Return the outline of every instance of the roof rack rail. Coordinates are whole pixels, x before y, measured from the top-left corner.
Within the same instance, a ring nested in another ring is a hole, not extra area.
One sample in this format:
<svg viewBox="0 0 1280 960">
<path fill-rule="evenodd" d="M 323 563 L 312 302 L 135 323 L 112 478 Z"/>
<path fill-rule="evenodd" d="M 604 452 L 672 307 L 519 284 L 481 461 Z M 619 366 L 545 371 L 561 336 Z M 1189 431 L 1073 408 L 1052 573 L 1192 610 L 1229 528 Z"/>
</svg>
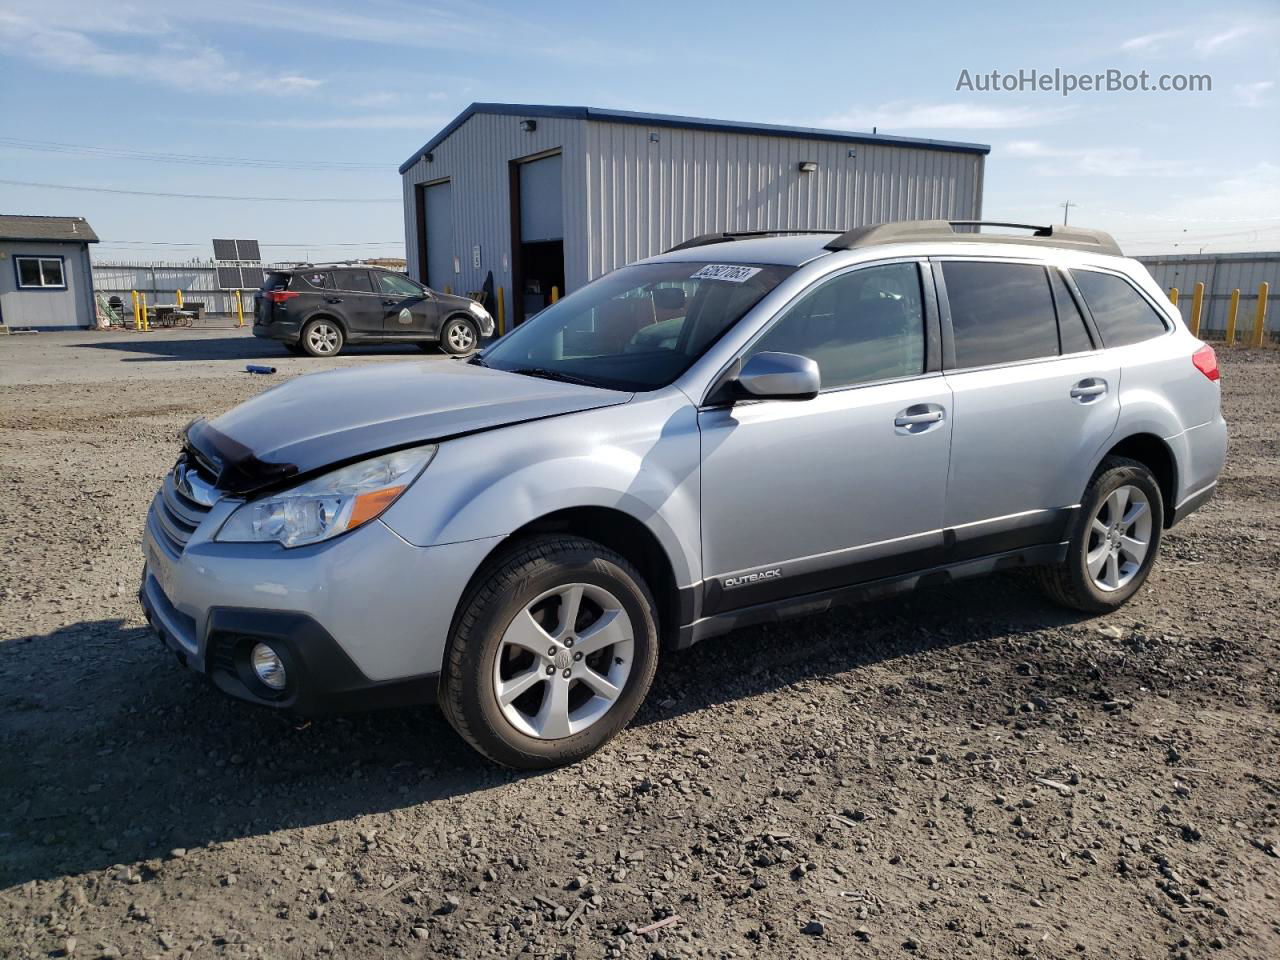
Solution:
<svg viewBox="0 0 1280 960">
<path fill-rule="evenodd" d="M 699 235 L 686 240 L 668 249 L 666 253 L 712 244 L 758 237 L 790 235 L 825 234 L 840 234 L 844 231 L 837 229 L 778 229 L 772 230 L 717 232 Z"/>
<path fill-rule="evenodd" d="M 1059 225 L 1041 225 L 979 220 L 920 220 L 891 222 L 857 227 L 846 232 L 826 245 L 826 249 L 835 251 L 852 250 L 885 243 L 924 241 L 974 241 L 1023 244 L 1039 243 L 1123 257 L 1121 249 L 1112 236 L 1102 231 Z M 980 234 L 975 229 L 971 232 L 958 232 L 956 228 L 977 228 L 986 226 L 1031 230 L 1031 236 Z"/>
</svg>

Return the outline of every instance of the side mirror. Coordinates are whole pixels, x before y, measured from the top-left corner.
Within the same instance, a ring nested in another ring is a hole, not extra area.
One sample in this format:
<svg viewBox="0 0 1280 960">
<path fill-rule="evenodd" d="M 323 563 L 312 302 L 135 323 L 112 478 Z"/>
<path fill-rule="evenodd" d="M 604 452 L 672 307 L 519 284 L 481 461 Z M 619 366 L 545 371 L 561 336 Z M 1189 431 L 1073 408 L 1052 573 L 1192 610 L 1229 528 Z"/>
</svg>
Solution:
<svg viewBox="0 0 1280 960">
<path fill-rule="evenodd" d="M 762 352 L 748 359 L 734 379 L 734 393 L 738 399 L 758 398 L 765 399 L 808 400 L 817 396 L 821 388 L 819 367 L 813 359 L 795 354 L 776 352 Z"/>
</svg>

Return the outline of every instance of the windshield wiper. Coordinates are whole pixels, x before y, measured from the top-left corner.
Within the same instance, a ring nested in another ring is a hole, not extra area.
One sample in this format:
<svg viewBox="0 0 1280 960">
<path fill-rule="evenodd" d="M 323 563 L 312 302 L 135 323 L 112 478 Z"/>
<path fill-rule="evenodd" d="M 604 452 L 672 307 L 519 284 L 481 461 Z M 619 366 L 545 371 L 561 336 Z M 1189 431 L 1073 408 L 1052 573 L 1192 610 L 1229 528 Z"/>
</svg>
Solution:
<svg viewBox="0 0 1280 960">
<path fill-rule="evenodd" d="M 541 367 L 520 367 L 508 371 L 516 374 L 592 387 L 599 387 L 596 383 L 587 379 L 570 374 Z"/>
</svg>

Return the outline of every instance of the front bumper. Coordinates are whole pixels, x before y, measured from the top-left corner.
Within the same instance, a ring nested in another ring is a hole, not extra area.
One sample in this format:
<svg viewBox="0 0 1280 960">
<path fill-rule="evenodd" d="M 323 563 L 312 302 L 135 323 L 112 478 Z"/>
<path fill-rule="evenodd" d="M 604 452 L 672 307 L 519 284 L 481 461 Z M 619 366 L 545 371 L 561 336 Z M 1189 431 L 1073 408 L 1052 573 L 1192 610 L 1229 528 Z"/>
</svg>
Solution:
<svg viewBox="0 0 1280 960">
<path fill-rule="evenodd" d="M 225 501 L 214 506 L 182 548 L 162 532 L 158 497 L 149 514 L 143 544 L 145 563 L 140 598 L 147 619 L 188 668 L 207 675 L 224 692 L 259 703 L 311 713 L 427 701 L 433 696 L 456 606 L 473 574 L 498 538 L 432 547 L 412 546 L 378 519 L 325 543 L 286 550 L 278 545 L 215 543 L 212 538 L 236 504 Z M 284 660 L 289 681 L 284 692 L 275 693 L 258 682 L 248 666 L 248 652 L 256 641 L 269 643 Z"/>
</svg>

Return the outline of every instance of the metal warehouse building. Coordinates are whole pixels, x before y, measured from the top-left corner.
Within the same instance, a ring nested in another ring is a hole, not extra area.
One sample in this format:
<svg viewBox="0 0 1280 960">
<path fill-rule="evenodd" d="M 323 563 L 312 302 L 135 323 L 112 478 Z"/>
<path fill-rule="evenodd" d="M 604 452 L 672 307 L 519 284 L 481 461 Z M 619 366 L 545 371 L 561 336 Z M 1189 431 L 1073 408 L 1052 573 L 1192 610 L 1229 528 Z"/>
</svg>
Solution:
<svg viewBox="0 0 1280 960">
<path fill-rule="evenodd" d="M 407 258 L 410 275 L 436 289 L 504 291 L 508 323 L 518 321 L 548 303 L 553 286 L 564 293 L 624 264 L 658 253 L 697 234 L 726 230 L 845 229 L 858 225 L 904 219 L 980 219 L 986 145 L 563 106 L 478 103 L 472 104 L 400 167 L 403 181 Z"/>
</svg>

